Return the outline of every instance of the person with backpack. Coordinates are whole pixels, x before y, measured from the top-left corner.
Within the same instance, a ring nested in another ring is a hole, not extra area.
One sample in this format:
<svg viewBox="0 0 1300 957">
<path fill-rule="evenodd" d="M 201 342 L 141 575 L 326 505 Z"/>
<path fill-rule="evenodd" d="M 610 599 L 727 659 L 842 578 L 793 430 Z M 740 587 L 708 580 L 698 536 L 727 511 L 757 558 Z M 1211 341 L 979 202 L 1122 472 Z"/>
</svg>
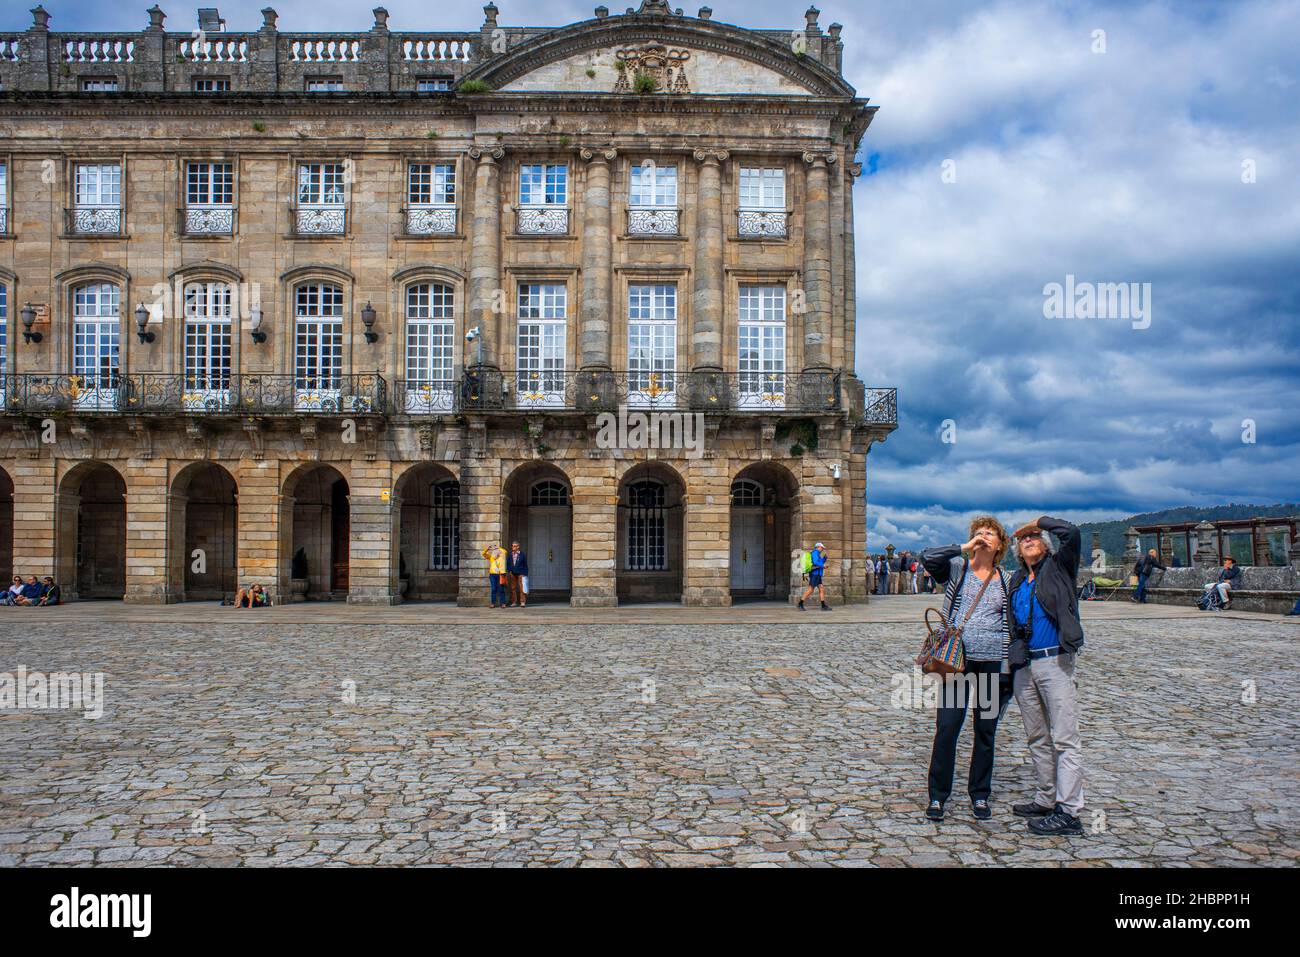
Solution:
<svg viewBox="0 0 1300 957">
<path fill-rule="evenodd" d="M 817 542 L 811 552 L 805 552 L 803 558 L 804 567 L 806 571 L 808 582 L 808 586 L 799 601 L 797 606 L 801 610 L 806 610 L 805 601 L 817 590 L 821 609 L 825 611 L 831 610 L 825 599 L 823 579 L 827 558 L 827 553 L 823 543 Z"/>
<path fill-rule="evenodd" d="M 992 516 L 979 516 L 970 523 L 968 543 L 925 549 L 920 560 L 936 582 L 945 585 L 943 619 L 951 626 L 961 627 L 964 662 L 962 674 L 949 677 L 975 684 L 974 695 L 955 687 L 958 681 L 946 682 L 938 710 L 928 776 L 929 802 L 925 812 L 928 819 L 941 822 L 953 786 L 957 741 L 969 705 L 974 705 L 974 738 L 968 780 L 968 790 L 974 817 L 981 820 L 991 818 L 990 798 L 997 724 L 1010 697 L 1011 674 L 1008 659 L 1010 636 L 1008 601 L 1010 593 L 1001 563 L 1010 543 L 1005 528 Z"/>
</svg>

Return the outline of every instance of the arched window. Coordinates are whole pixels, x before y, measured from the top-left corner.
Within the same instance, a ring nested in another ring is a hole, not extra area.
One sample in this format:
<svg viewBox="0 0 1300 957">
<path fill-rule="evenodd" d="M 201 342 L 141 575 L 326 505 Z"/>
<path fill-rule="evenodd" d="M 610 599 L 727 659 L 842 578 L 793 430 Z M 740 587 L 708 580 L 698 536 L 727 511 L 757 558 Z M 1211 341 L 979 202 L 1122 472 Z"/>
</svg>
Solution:
<svg viewBox="0 0 1300 957">
<path fill-rule="evenodd" d="M 763 490 L 761 485 L 757 482 L 745 479 L 737 479 L 733 484 L 731 490 L 731 506 L 736 507 L 761 507 L 763 503 Z"/>
<path fill-rule="evenodd" d="M 217 281 L 196 281 L 185 284 L 183 292 L 185 325 L 184 345 L 185 405 L 209 409 L 224 406 L 224 399 L 230 386 L 232 335 L 232 289 L 229 283 Z"/>
<path fill-rule="evenodd" d="M 629 512 L 627 550 L 627 569 L 637 571 L 658 571 L 667 569 L 666 527 L 665 500 L 666 494 L 663 483 L 653 480 L 641 480 L 630 485 L 628 491 Z"/>
<path fill-rule="evenodd" d="M 341 388 L 344 293 L 340 286 L 324 282 L 313 282 L 296 286 L 295 294 L 295 388 L 300 391 L 337 390 Z M 299 404 L 312 405 L 311 400 L 299 395 Z"/>
<path fill-rule="evenodd" d="M 406 412 L 451 411 L 454 389 L 453 363 L 454 357 L 454 291 L 451 286 L 437 283 L 417 283 L 406 287 L 406 357 L 405 366 Z"/>
<path fill-rule="evenodd" d="M 446 479 L 433 484 L 430 489 L 430 511 L 431 569 L 436 570 L 453 570 L 459 568 L 459 482 L 453 479 Z"/>
<path fill-rule="evenodd" d="M 80 285 L 73 289 L 73 373 L 75 377 L 76 401 L 79 408 L 115 408 L 120 359 L 120 288 L 107 282 Z"/>
<path fill-rule="evenodd" d="M 530 491 L 530 506 L 565 506 L 569 505 L 568 489 L 563 483 L 551 480 L 544 480 L 534 484 Z"/>
</svg>

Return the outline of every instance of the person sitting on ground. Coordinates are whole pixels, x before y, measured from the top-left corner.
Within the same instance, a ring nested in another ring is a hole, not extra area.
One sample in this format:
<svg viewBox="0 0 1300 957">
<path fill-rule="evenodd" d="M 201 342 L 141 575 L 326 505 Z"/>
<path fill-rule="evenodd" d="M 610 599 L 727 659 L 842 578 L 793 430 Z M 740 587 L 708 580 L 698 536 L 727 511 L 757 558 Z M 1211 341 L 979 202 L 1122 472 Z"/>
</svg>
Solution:
<svg viewBox="0 0 1300 957">
<path fill-rule="evenodd" d="M 20 605 L 31 606 L 37 605 L 44 593 L 44 588 L 35 576 L 30 575 L 16 599 L 16 603 Z"/>
<path fill-rule="evenodd" d="M 42 606 L 55 606 L 61 603 L 61 587 L 55 583 L 52 577 L 46 576 L 43 581 L 44 592 L 39 601 L 38 604 Z"/>
<path fill-rule="evenodd" d="M 1156 548 L 1151 548 L 1146 555 L 1139 559 L 1134 568 L 1134 573 L 1137 577 L 1137 584 L 1131 597 L 1132 601 L 1139 603 L 1146 603 L 1146 592 L 1147 582 L 1155 569 L 1166 570 L 1166 566 L 1161 563 Z"/>
<path fill-rule="evenodd" d="M 3 596 L 0 596 L 0 604 L 7 605 L 14 605 L 18 604 L 17 599 L 21 593 L 23 585 L 21 576 L 14 575 L 11 586 L 4 591 Z"/>
<path fill-rule="evenodd" d="M 1221 608 L 1227 609 L 1231 603 L 1231 591 L 1236 585 L 1240 578 L 1240 569 L 1236 567 L 1235 559 L 1230 556 L 1223 559 L 1223 565 L 1215 582 L 1206 585 L 1203 591 L 1207 592 L 1213 589 L 1217 589 L 1222 604 Z"/>
<path fill-rule="evenodd" d="M 247 608 L 270 607 L 270 601 L 269 596 L 260 583 L 255 583 L 248 588 L 241 588 L 236 592 L 235 603 L 236 608 Z"/>
</svg>

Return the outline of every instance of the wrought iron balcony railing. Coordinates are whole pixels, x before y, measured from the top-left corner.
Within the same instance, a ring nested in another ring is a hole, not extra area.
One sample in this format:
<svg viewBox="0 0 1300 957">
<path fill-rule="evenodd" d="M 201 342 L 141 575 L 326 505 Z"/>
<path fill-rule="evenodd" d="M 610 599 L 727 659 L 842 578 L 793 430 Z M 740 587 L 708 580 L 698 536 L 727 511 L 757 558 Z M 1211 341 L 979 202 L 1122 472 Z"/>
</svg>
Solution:
<svg viewBox="0 0 1300 957">
<path fill-rule="evenodd" d="M 182 228 L 185 235 L 203 236 L 208 235 L 234 235 L 236 220 L 236 207 L 229 204 L 196 204 L 186 206 L 182 211 Z"/>
<path fill-rule="evenodd" d="M 86 413 L 236 415 L 385 414 L 387 407 L 386 381 L 380 376 L 372 373 L 308 377 L 268 374 L 243 374 L 199 376 L 180 374 L 121 374 L 109 370 L 101 374 L 19 374 L 0 377 L 0 395 L 5 411 L 16 413 Z"/>
<path fill-rule="evenodd" d="M 443 379 L 397 380 L 394 395 L 394 411 L 398 413 L 420 415 L 450 413 L 458 407 L 456 401 L 458 382 L 453 378 L 441 378 Z"/>
<path fill-rule="evenodd" d="M 518 205 L 516 209 L 517 233 L 523 235 L 567 235 L 569 231 L 569 210 L 566 206 Z"/>
<path fill-rule="evenodd" d="M 896 426 L 898 422 L 897 403 L 897 388 L 867 388 L 865 392 L 864 420 L 867 424 Z"/>
<path fill-rule="evenodd" d="M 84 235 L 119 235 L 122 231 L 122 210 L 120 206 L 98 205 L 78 205 L 73 208 L 65 210 L 67 232 L 71 234 Z"/>
<path fill-rule="evenodd" d="M 0 206 L 0 235 L 7 235 L 9 232 L 9 212 L 7 208 L 8 207 Z"/>
<path fill-rule="evenodd" d="M 345 234 L 347 221 L 347 206 L 343 204 L 300 204 L 295 209 L 295 234 L 299 236 L 333 236 Z"/>
<path fill-rule="evenodd" d="M 676 236 L 679 232 L 679 211 L 676 207 L 635 206 L 627 208 L 628 225 L 627 234 L 635 236 Z"/>
<path fill-rule="evenodd" d="M 739 208 L 738 213 L 738 235 L 742 237 L 762 237 L 785 238 L 787 234 L 787 225 L 788 215 L 785 209 L 748 208 Z"/>
<path fill-rule="evenodd" d="M 735 373 L 634 370 L 615 372 L 596 371 L 466 369 L 457 394 L 457 408 L 466 411 L 520 411 L 543 410 L 614 411 L 620 406 L 636 409 L 703 412 L 838 412 L 843 408 L 840 373 L 739 372 Z"/>
<path fill-rule="evenodd" d="M 453 235 L 457 230 L 457 210 L 455 204 L 422 204 L 411 204 L 406 210 L 406 230 L 409 235 Z"/>
</svg>

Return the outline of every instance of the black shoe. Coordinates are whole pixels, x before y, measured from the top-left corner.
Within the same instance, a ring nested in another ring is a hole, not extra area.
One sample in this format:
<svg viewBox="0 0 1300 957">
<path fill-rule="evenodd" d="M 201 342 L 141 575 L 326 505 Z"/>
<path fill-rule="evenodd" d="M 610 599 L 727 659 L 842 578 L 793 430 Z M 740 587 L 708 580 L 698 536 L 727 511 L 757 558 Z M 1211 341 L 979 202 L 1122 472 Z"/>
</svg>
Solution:
<svg viewBox="0 0 1300 957">
<path fill-rule="evenodd" d="M 799 610 L 806 610 L 805 605 L 803 600 L 801 599 L 798 603 Z"/>
<path fill-rule="evenodd" d="M 830 606 L 823 601 L 821 604 L 821 610 L 828 611 L 832 610 Z"/>
<path fill-rule="evenodd" d="M 1031 802 L 1013 805 L 1012 809 L 1014 814 L 1018 816 L 1030 818 L 1042 818 L 1054 813 L 1056 808 L 1046 808 L 1036 802 Z"/>
<path fill-rule="evenodd" d="M 986 799 L 977 799 L 972 801 L 972 808 L 974 817 L 981 820 L 985 820 L 992 817 L 991 809 Z"/>
<path fill-rule="evenodd" d="M 937 800 L 932 800 L 929 804 L 926 810 L 926 817 L 933 821 L 941 821 L 944 817 L 944 807 L 943 803 Z"/>
<path fill-rule="evenodd" d="M 1057 810 L 1044 817 L 1028 821 L 1028 829 L 1039 836 L 1066 836 L 1081 835 L 1083 831 L 1082 823 L 1078 818 L 1062 810 Z"/>
</svg>

